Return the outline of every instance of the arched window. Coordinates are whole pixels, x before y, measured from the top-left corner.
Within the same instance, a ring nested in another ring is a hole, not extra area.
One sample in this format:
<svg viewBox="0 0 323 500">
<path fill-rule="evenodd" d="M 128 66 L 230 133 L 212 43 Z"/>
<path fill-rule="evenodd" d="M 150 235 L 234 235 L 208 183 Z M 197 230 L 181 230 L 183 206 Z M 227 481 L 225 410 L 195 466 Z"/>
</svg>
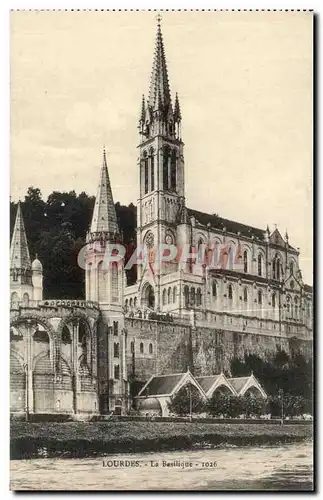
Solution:
<svg viewBox="0 0 323 500">
<path fill-rule="evenodd" d="M 168 304 L 171 304 L 172 294 L 171 288 L 169 286 L 167 294 L 167 300 Z"/>
<path fill-rule="evenodd" d="M 244 251 L 243 260 L 244 258 L 244 272 L 247 273 L 248 271 L 248 252 L 246 251 Z"/>
<path fill-rule="evenodd" d="M 191 293 L 191 305 L 195 305 L 195 289 L 193 286 L 191 289 L 190 295 Z"/>
<path fill-rule="evenodd" d="M 262 305 L 263 299 L 263 297 L 262 290 L 258 290 L 258 304 L 261 305 Z"/>
<path fill-rule="evenodd" d="M 148 172 L 148 159 L 147 154 L 148 153 L 144 152 L 144 157 L 143 161 L 144 165 L 144 193 L 147 194 L 148 192 L 148 188 L 149 184 L 148 177 L 149 173 Z"/>
<path fill-rule="evenodd" d="M 201 290 L 199 287 L 196 292 L 196 304 L 197 306 L 201 306 L 202 301 L 201 300 Z"/>
<path fill-rule="evenodd" d="M 119 358 L 119 353 L 120 355 L 119 348 L 119 343 L 116 343 L 115 341 L 114 346 L 114 356 L 115 358 Z"/>
<path fill-rule="evenodd" d="M 118 263 L 116 262 L 112 262 L 111 265 L 111 280 L 112 298 L 113 302 L 117 302 L 118 300 L 119 291 L 118 282 Z"/>
<path fill-rule="evenodd" d="M 125 302 L 125 309 L 127 312 L 128 308 L 128 299 L 126 299 Z"/>
<path fill-rule="evenodd" d="M 150 164 L 151 182 L 151 190 L 152 192 L 155 188 L 154 184 L 154 151 L 152 147 L 150 150 Z"/>
<path fill-rule="evenodd" d="M 176 163 L 177 165 L 176 151 L 174 150 L 171 157 L 171 189 L 172 191 L 176 191 Z"/>
<path fill-rule="evenodd" d="M 177 289 L 175 285 L 173 288 L 173 303 L 176 303 L 177 295 Z"/>
<path fill-rule="evenodd" d="M 258 254 L 258 276 L 262 276 L 262 254 Z"/>
<path fill-rule="evenodd" d="M 244 302 L 247 302 L 248 300 L 248 291 L 247 287 L 244 287 Z"/>
<path fill-rule="evenodd" d="M 115 380 L 119 380 L 120 378 L 120 367 L 119 365 L 115 365 L 114 368 L 114 378 Z"/>
<path fill-rule="evenodd" d="M 149 345 L 149 354 L 153 354 L 153 345 L 151 342 Z"/>
<path fill-rule="evenodd" d="M 134 306 L 136 309 L 137 305 L 137 297 L 135 297 L 134 300 Z"/>
<path fill-rule="evenodd" d="M 188 307 L 189 305 L 189 288 L 186 284 L 184 287 L 184 299 L 185 307 Z"/>
<path fill-rule="evenodd" d="M 18 296 L 17 292 L 13 292 L 11 296 L 11 304 L 14 304 L 18 302 Z"/>
<path fill-rule="evenodd" d="M 216 281 L 213 281 L 212 284 L 212 295 L 213 297 L 217 297 L 217 285 Z"/>
<path fill-rule="evenodd" d="M 233 291 L 232 286 L 230 283 L 228 286 L 228 297 L 231 301 L 233 297 Z"/>
<path fill-rule="evenodd" d="M 162 295 L 162 304 L 165 305 L 166 305 L 166 289 L 164 289 Z"/>
<path fill-rule="evenodd" d="M 281 267 L 280 263 L 280 259 L 278 258 L 277 257 L 276 266 L 276 274 L 277 280 L 280 280 L 280 267 Z"/>
<path fill-rule="evenodd" d="M 294 263 L 292 260 L 290 263 L 290 274 L 293 275 L 294 273 Z"/>
<path fill-rule="evenodd" d="M 134 346 L 134 342 L 132 341 L 130 345 L 131 351 L 131 353 L 134 353 L 135 351 Z"/>
<path fill-rule="evenodd" d="M 274 292 L 272 295 L 272 307 L 275 308 L 276 306 L 276 296 Z"/>
<path fill-rule="evenodd" d="M 198 253 L 197 252 L 198 258 L 198 263 L 202 265 L 204 264 L 204 250 L 205 252 L 204 242 L 202 238 L 201 237 L 198 241 L 198 249 L 197 247 Z"/>
<path fill-rule="evenodd" d="M 143 354 L 144 352 L 144 345 L 141 341 L 140 346 L 140 353 Z"/>
<path fill-rule="evenodd" d="M 228 251 L 228 269 L 232 270 L 233 268 L 233 249 L 230 245 L 230 247 Z"/>
<path fill-rule="evenodd" d="M 23 304 L 26 306 L 30 305 L 29 304 L 29 297 L 28 293 L 24 293 L 23 296 Z"/>
<path fill-rule="evenodd" d="M 62 334 L 62 343 L 65 344 L 71 344 L 72 341 L 71 338 L 70 332 L 66 325 L 63 327 Z"/>
<path fill-rule="evenodd" d="M 164 190 L 168 190 L 169 189 L 168 174 L 169 153 L 169 149 L 168 148 L 164 148 L 163 153 L 163 188 Z"/>
<path fill-rule="evenodd" d="M 298 297 L 296 296 L 295 295 L 294 302 L 295 318 L 298 319 L 298 313 L 299 309 L 298 304 L 299 306 Z"/>
<path fill-rule="evenodd" d="M 134 299 L 130 298 L 129 303 L 130 308 L 132 308 L 133 304 L 133 300 Z"/>
</svg>

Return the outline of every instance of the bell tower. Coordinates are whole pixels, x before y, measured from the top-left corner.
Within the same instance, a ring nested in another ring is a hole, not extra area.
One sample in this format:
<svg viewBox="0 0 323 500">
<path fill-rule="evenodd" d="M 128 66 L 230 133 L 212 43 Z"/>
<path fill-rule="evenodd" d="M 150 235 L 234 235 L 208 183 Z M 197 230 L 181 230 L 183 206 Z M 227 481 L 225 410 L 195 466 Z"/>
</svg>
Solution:
<svg viewBox="0 0 323 500">
<path fill-rule="evenodd" d="M 185 204 L 184 181 L 184 169 L 183 144 L 181 136 L 181 113 L 178 95 L 176 92 L 174 104 L 172 102 L 163 39 L 159 16 L 158 20 L 154 55 L 148 99 L 142 97 L 139 125 L 140 140 L 139 147 L 140 197 L 138 201 L 137 221 L 137 246 L 145 245 L 149 248 L 157 247 L 161 244 L 176 244 L 177 237 L 176 232 L 177 225 L 182 222 Z M 140 279 L 143 271 L 142 266 L 138 266 L 138 279 Z M 161 273 L 168 272 L 162 269 Z"/>
<path fill-rule="evenodd" d="M 85 257 L 86 281 L 86 300 L 95 302 L 99 304 L 101 314 L 97 329 L 98 375 L 98 389 L 100 397 L 100 412 L 114 411 L 122 413 L 126 412 L 128 401 L 128 389 L 127 372 L 125 360 L 126 338 L 124 323 L 123 301 L 124 297 L 125 276 L 123 260 L 115 262 L 110 258 L 116 245 L 121 244 L 121 238 L 111 188 L 107 165 L 106 153 L 104 149 L 102 165 L 90 230 L 87 235 L 87 241 Z"/>
</svg>

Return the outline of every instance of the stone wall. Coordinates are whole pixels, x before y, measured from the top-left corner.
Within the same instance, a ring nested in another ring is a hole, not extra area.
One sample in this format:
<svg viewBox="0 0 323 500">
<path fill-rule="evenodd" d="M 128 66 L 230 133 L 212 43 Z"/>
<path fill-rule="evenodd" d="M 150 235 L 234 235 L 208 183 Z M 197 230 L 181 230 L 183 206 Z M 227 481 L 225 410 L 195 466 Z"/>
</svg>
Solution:
<svg viewBox="0 0 323 500">
<path fill-rule="evenodd" d="M 241 332 L 219 329 L 212 327 L 194 327 L 177 323 L 170 323 L 134 318 L 126 318 L 125 325 L 127 332 L 127 360 L 128 376 L 134 375 L 137 380 L 146 381 L 153 375 L 159 375 L 180 372 L 185 372 L 189 367 L 196 376 L 216 374 L 222 371 L 230 374 L 230 365 L 233 358 L 243 359 L 245 355 L 254 354 L 263 359 L 269 359 L 275 356 L 277 350 L 284 350 L 288 355 L 299 351 L 308 359 L 311 355 L 313 343 L 309 340 L 301 340 L 294 337 L 290 338 L 279 335 L 271 335 Z M 149 344 L 153 344 L 153 354 L 149 354 Z M 131 352 L 131 342 L 134 342 L 134 353 Z M 143 346 L 143 352 L 139 352 L 141 342 Z"/>
</svg>

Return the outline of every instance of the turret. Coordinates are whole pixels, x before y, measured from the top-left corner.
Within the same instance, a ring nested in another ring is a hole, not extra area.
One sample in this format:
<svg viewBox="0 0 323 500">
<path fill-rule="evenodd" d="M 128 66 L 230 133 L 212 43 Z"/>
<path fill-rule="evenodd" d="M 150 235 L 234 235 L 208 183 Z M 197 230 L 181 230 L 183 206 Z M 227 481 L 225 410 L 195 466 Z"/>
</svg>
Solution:
<svg viewBox="0 0 323 500">
<path fill-rule="evenodd" d="M 36 300 L 43 300 L 43 267 L 36 254 L 36 258 L 35 259 L 32 263 L 32 274 L 33 294 L 33 299 Z"/>
</svg>

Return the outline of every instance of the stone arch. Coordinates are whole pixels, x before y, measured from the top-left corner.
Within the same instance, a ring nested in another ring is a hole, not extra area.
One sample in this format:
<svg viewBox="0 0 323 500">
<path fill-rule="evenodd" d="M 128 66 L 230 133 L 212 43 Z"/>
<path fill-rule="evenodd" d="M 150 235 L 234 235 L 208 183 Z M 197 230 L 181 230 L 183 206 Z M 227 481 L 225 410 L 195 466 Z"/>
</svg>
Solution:
<svg viewBox="0 0 323 500">
<path fill-rule="evenodd" d="M 210 398 L 218 398 L 224 395 L 235 395 L 234 391 L 229 387 L 223 383 L 220 384 L 220 385 L 216 387 L 210 396 Z"/>
<path fill-rule="evenodd" d="M 154 309 L 155 307 L 155 295 L 154 290 L 152 286 L 149 282 L 147 282 L 143 285 L 141 293 L 141 302 L 142 306 L 150 309 Z"/>
<path fill-rule="evenodd" d="M 10 353 L 10 411 L 22 412 L 25 410 L 26 384 L 26 377 L 23 357 L 17 352 L 11 348 Z"/>
<path fill-rule="evenodd" d="M 244 393 L 243 395 L 245 396 L 249 396 L 254 397 L 257 399 L 263 399 L 263 395 L 259 388 L 255 385 L 251 385 Z"/>
<path fill-rule="evenodd" d="M 36 323 L 40 325 L 45 329 L 49 336 L 51 347 L 58 334 L 58 330 L 56 331 L 50 322 L 45 318 L 36 312 L 32 312 L 34 313 L 25 314 L 21 316 L 17 314 L 11 318 L 10 326 L 19 329 L 17 325 L 26 324 L 28 320 L 31 320 L 33 326 Z"/>
<path fill-rule="evenodd" d="M 34 402 L 34 411 L 37 413 L 52 412 L 54 409 L 54 368 L 50 358 L 50 353 L 48 349 L 47 352 L 41 352 L 34 358 L 33 363 L 34 368 L 33 373 Z"/>
</svg>

